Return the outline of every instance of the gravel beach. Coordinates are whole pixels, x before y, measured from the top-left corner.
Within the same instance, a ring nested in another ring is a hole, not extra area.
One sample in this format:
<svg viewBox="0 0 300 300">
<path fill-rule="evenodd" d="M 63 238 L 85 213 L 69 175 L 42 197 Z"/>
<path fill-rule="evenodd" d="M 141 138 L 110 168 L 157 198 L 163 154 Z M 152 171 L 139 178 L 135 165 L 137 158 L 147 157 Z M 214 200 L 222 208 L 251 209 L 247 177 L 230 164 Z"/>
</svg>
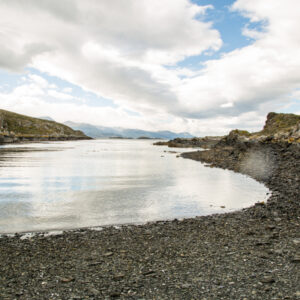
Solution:
<svg viewBox="0 0 300 300">
<path fill-rule="evenodd" d="M 0 239 L 0 299 L 203 299 L 273 299 L 300 299 L 300 199 L 299 195 L 300 177 L 300 145 L 257 143 L 245 147 L 226 147 L 203 151 L 187 153 L 182 156 L 246 174 L 265 184 L 272 192 L 267 203 L 258 203 L 252 207 L 233 213 L 207 216 L 190 219 L 159 222 L 136 226 L 107 227 L 100 231 L 92 230 L 67 231 L 57 235 L 48 236 L 42 233 L 26 240 L 17 234 L 12 237 L 4 236 Z"/>
</svg>

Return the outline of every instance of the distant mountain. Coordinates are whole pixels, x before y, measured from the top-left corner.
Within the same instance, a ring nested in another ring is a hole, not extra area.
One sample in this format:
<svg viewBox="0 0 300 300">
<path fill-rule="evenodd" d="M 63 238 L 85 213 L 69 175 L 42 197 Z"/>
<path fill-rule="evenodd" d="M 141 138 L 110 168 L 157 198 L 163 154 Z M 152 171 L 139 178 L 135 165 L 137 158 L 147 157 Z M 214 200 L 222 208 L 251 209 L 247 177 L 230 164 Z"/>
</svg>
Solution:
<svg viewBox="0 0 300 300">
<path fill-rule="evenodd" d="M 66 125 L 74 129 L 75 130 L 79 130 L 83 132 L 88 136 L 95 138 L 115 137 L 126 138 L 139 138 L 143 137 L 144 138 L 163 139 L 186 138 L 191 138 L 194 137 L 190 134 L 185 132 L 181 133 L 177 133 L 169 131 L 158 131 L 156 132 L 152 131 L 148 131 L 136 129 L 127 129 L 125 128 L 113 127 L 95 126 L 90 124 L 82 123 L 76 123 L 70 121 L 63 123 Z"/>
</svg>

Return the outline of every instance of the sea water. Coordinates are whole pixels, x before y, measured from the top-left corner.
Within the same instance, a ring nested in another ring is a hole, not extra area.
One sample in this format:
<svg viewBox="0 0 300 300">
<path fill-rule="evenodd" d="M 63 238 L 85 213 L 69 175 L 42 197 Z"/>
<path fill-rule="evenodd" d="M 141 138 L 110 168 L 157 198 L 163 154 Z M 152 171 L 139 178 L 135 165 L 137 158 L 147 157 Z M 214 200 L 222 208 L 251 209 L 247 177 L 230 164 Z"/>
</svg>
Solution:
<svg viewBox="0 0 300 300">
<path fill-rule="evenodd" d="M 247 207 L 256 202 L 265 200 L 268 190 L 265 186 L 246 176 L 231 171 L 207 167 L 202 163 L 180 157 L 176 152 L 193 151 L 193 149 L 173 149 L 163 146 L 153 146 L 153 140 L 100 139 L 98 140 L 59 142 L 7 145 L 0 147 L 0 233 L 21 232 L 65 229 L 116 224 L 141 223 L 152 221 L 191 217 L 231 211 Z"/>
</svg>

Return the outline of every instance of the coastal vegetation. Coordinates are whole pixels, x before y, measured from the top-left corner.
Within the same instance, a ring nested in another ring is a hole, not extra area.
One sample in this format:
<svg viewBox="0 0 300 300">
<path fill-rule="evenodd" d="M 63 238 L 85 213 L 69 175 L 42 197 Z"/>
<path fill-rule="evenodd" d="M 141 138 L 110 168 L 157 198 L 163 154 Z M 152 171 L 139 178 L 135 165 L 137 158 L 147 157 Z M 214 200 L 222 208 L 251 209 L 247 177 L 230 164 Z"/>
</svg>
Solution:
<svg viewBox="0 0 300 300">
<path fill-rule="evenodd" d="M 299 134 L 300 116 L 300 115 L 291 114 L 277 113 L 272 112 L 268 114 L 267 119 L 265 125 L 263 129 L 259 134 L 261 135 L 265 134 L 266 135 L 273 135 L 283 133 L 292 133 L 296 131 L 297 129 Z"/>
<path fill-rule="evenodd" d="M 67 126 L 53 121 L 35 118 L 0 109 L 0 143 L 6 143 L 24 141 L 30 141 L 65 140 L 90 139 L 82 131 L 74 130 Z"/>
</svg>

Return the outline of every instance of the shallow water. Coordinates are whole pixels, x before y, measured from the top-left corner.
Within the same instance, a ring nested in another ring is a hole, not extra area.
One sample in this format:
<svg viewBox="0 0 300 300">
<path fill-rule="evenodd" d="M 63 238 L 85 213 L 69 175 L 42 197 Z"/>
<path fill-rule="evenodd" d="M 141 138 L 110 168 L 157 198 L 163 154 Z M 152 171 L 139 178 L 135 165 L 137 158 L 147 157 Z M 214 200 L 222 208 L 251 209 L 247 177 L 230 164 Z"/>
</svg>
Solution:
<svg viewBox="0 0 300 300">
<path fill-rule="evenodd" d="M 149 221 L 198 216 L 240 209 L 259 201 L 265 200 L 268 189 L 251 178 L 225 170 L 208 168 L 198 162 L 176 157 L 177 154 L 167 152 L 171 150 L 184 152 L 192 149 L 172 149 L 165 147 L 153 146 L 151 140 L 93 140 L 89 141 L 58 142 L 0 146 L 0 233 L 62 229 L 129 223 L 143 223 Z"/>
</svg>

